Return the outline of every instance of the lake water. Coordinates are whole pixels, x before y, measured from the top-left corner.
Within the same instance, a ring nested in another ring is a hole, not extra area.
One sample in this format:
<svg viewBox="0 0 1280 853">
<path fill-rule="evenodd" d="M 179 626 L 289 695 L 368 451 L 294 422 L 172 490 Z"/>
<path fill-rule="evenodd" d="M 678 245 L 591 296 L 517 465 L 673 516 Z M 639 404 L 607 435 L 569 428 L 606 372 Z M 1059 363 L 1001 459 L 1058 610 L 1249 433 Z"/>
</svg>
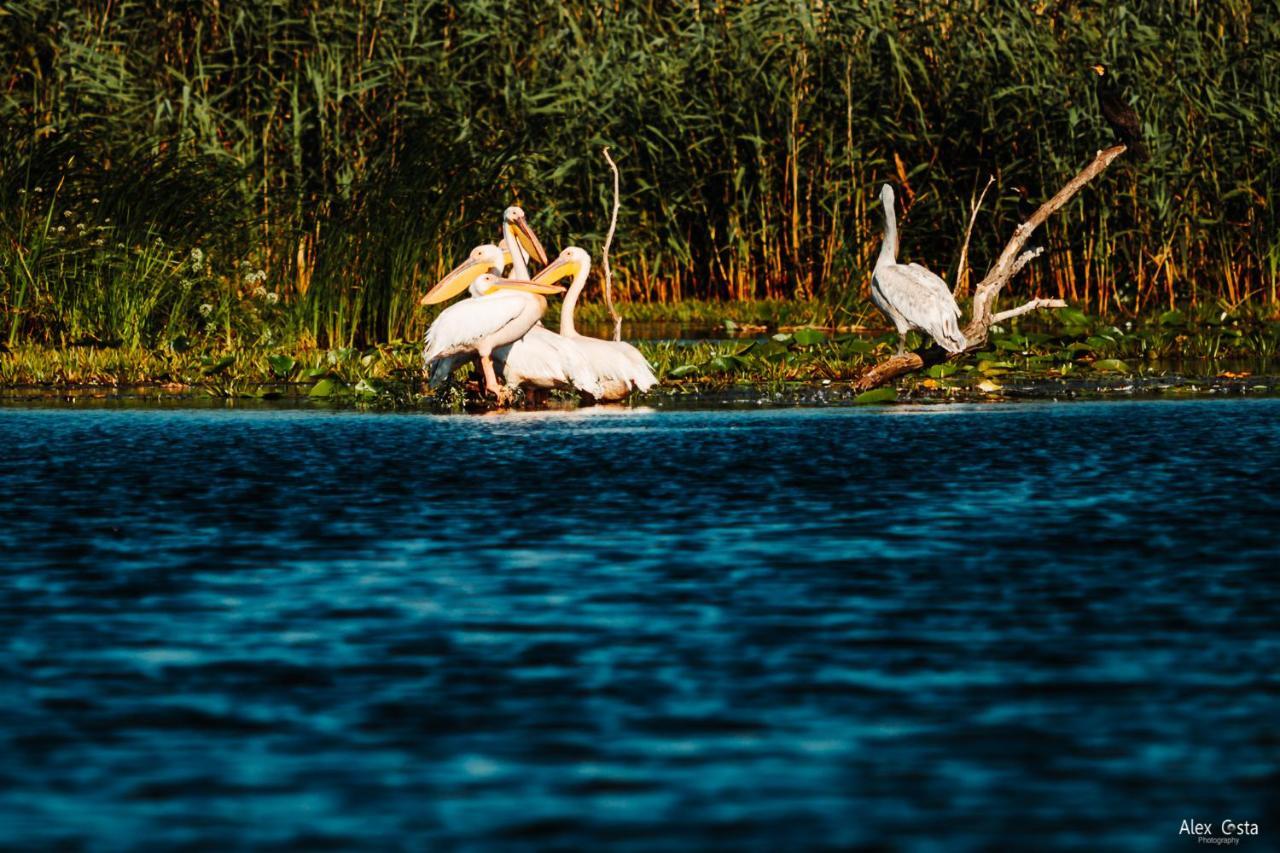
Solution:
<svg viewBox="0 0 1280 853">
<path fill-rule="evenodd" d="M 790 848 L 824 846 L 932 849 L 1195 845 L 1177 834 L 1182 819 L 1261 821 L 1264 837 L 1280 831 L 1264 819 L 1280 796 L 1280 399 L 696 412 L 591 411 L 478 417 L 392 416 L 301 411 L 0 409 L 0 843 L 15 846 L 290 846 L 309 849 L 482 846 Z"/>
</svg>

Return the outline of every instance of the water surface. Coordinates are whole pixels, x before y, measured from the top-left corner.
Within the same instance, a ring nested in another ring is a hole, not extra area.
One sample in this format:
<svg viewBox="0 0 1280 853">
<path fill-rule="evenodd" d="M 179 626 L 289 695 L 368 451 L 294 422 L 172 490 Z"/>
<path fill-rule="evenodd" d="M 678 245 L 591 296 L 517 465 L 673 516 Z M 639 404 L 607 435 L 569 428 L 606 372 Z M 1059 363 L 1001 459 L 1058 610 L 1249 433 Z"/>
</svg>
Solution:
<svg viewBox="0 0 1280 853">
<path fill-rule="evenodd" d="M 1261 820 L 1278 798 L 1280 399 L 748 412 L 575 412 L 476 417 L 388 416 L 292 411 L 0 409 L 0 831 L 8 845 L 285 845 L 303 848 L 476 845 L 957 848 L 1120 845 L 1164 850 L 1176 843 L 1180 821 Z"/>
</svg>

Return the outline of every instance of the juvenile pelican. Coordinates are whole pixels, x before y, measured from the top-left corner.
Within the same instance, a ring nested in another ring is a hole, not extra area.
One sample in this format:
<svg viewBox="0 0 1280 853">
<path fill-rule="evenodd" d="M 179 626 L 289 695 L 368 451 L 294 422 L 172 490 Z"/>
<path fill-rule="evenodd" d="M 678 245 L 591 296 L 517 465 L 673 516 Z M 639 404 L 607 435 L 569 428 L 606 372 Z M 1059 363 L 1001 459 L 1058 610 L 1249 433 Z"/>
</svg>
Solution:
<svg viewBox="0 0 1280 853">
<path fill-rule="evenodd" d="M 925 331 L 942 349 L 952 353 L 962 352 L 968 345 L 958 326 L 960 311 L 950 290 L 941 278 L 919 264 L 898 264 L 895 259 L 897 238 L 894 192 L 887 183 L 880 192 L 885 214 L 884 241 L 873 273 L 871 296 L 877 307 L 892 320 L 899 336 L 898 355 L 905 354 L 906 333 L 913 328 Z"/>
<path fill-rule="evenodd" d="M 589 254 L 581 248 L 572 246 L 563 250 L 555 261 L 541 271 L 533 280 L 539 283 L 550 283 L 572 275 L 572 283 L 562 303 L 560 335 L 580 346 L 599 378 L 603 393 L 595 395 L 597 399 L 609 401 L 622 399 L 634 388 L 643 392 L 655 386 L 658 382 L 649 365 L 639 351 L 629 343 L 603 340 L 579 334 L 574 327 L 574 312 L 577 301 L 587 281 L 591 266 Z"/>
<path fill-rule="evenodd" d="M 423 354 L 424 362 L 431 375 L 431 387 L 438 387 L 451 373 L 457 356 L 474 355 L 479 357 L 484 375 L 486 390 L 502 402 L 510 400 L 511 390 L 498 384 L 492 360 L 493 349 L 520 339 L 540 318 L 548 307 L 544 294 L 563 293 L 564 288 L 540 283 L 503 279 L 489 271 L 496 266 L 500 268 L 503 261 L 501 250 L 491 245 L 478 247 L 466 261 L 435 285 L 420 301 L 424 305 L 444 302 L 469 287 L 473 298 L 464 300 L 444 310 L 436 319 L 427 332 Z"/>
</svg>

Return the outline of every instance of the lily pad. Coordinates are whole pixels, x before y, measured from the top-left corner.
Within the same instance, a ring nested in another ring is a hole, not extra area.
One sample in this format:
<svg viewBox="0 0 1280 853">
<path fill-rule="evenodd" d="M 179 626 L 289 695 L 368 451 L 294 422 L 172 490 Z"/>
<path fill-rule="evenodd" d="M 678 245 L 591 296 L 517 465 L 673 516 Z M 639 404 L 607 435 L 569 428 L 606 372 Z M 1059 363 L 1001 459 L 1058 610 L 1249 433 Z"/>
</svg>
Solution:
<svg viewBox="0 0 1280 853">
<path fill-rule="evenodd" d="M 854 398 L 853 402 L 858 405 L 891 402 L 896 400 L 897 396 L 896 388 L 891 387 L 881 387 L 864 392 L 858 395 Z"/>
<path fill-rule="evenodd" d="M 336 381 L 332 379 L 322 379 L 313 386 L 309 392 L 310 397 L 324 398 L 332 396 L 338 389 L 338 385 Z"/>
<path fill-rule="evenodd" d="M 678 379 L 693 374 L 698 371 L 698 366 L 693 364 L 684 364 L 674 368 L 667 373 L 667 377 Z"/>
<path fill-rule="evenodd" d="M 267 357 L 268 363 L 273 373 L 281 378 L 288 378 L 297 365 L 297 360 L 287 355 L 275 355 Z"/>
<path fill-rule="evenodd" d="M 822 342 L 827 339 L 826 333 L 820 330 L 809 328 L 801 328 L 794 331 L 794 339 L 796 343 L 802 346 L 811 346 Z"/>
<path fill-rule="evenodd" d="M 1123 360 L 1111 358 L 1112 359 L 1104 359 L 1094 362 L 1093 369 L 1097 371 L 1107 372 L 1130 373 L 1131 371 L 1128 365 Z"/>
</svg>

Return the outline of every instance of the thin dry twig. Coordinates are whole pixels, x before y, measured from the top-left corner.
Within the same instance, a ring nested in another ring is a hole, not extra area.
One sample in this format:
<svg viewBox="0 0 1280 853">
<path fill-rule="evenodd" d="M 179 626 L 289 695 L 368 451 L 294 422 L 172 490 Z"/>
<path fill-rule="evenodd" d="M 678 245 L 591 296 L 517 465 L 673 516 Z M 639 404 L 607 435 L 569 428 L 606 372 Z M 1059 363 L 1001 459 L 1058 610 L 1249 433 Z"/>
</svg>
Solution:
<svg viewBox="0 0 1280 853">
<path fill-rule="evenodd" d="M 971 217 L 968 224 L 959 260 L 955 285 L 953 289 L 953 297 L 958 300 L 968 295 L 969 272 L 968 263 L 968 252 L 973 228 L 976 221 L 976 217 L 990 187 L 995 181 L 994 176 L 989 176 L 988 182 L 975 202 L 971 196 Z"/>
<path fill-rule="evenodd" d="M 612 171 L 613 177 L 613 200 L 611 220 L 602 252 L 605 277 L 605 299 L 606 305 L 613 322 L 613 341 L 621 341 L 621 327 L 622 319 L 614 305 L 612 297 L 612 276 L 609 258 L 609 251 L 615 233 L 620 203 L 619 187 L 620 181 L 618 169 L 606 146 L 603 150 L 603 155 Z"/>
</svg>

